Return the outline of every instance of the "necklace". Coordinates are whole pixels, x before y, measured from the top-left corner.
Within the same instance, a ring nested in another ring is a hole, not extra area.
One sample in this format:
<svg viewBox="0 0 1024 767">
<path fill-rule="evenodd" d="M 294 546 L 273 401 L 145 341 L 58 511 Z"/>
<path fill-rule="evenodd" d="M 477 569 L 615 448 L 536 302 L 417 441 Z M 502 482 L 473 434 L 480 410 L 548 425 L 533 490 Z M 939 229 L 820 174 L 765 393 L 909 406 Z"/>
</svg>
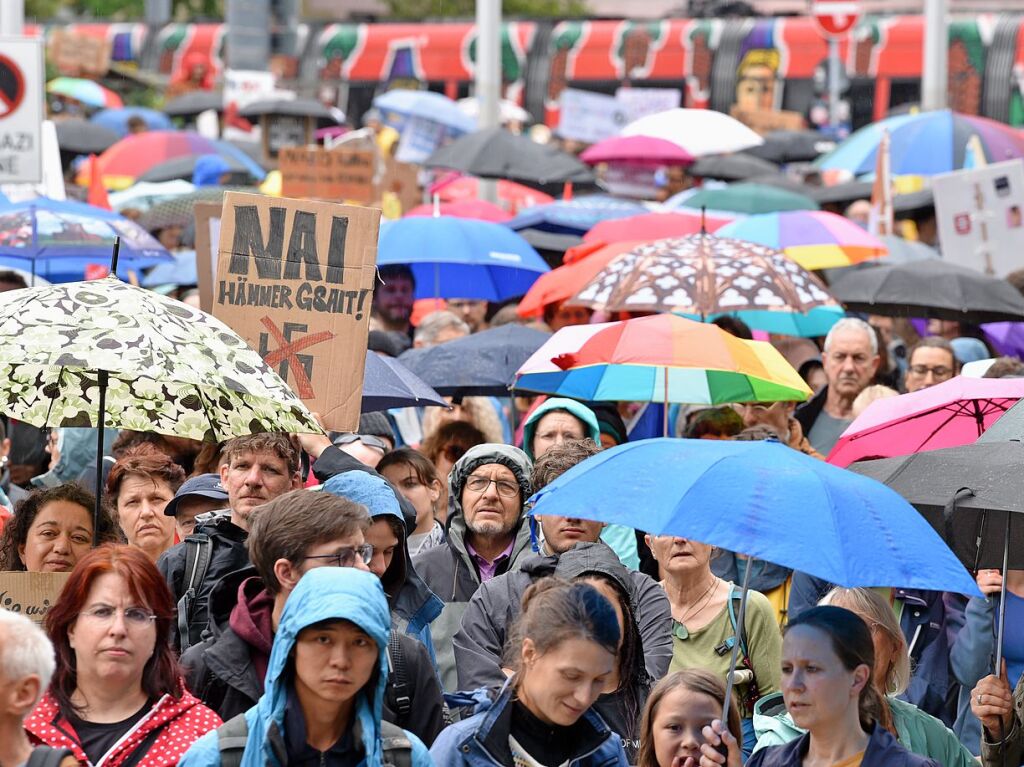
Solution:
<svg viewBox="0 0 1024 767">
<path fill-rule="evenodd" d="M 718 577 L 712 574 L 712 578 L 711 583 L 704 593 L 696 601 L 696 606 L 688 609 L 680 617 L 677 622 L 681 624 L 685 624 L 685 619 L 699 613 L 707 604 L 710 600 L 719 581 Z"/>
</svg>

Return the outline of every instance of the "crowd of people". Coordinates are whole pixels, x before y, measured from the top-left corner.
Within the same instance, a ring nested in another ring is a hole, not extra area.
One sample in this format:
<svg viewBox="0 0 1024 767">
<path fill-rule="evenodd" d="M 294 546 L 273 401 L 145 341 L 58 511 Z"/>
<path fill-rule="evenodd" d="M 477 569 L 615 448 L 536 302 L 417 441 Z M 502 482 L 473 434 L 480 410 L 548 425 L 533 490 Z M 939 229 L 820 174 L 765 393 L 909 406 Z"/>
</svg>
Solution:
<svg viewBox="0 0 1024 767">
<path fill-rule="evenodd" d="M 3 490 L 13 499 L 0 536 L 0 570 L 69 574 L 40 628 L 24 616 L 0 609 L 0 765 L 125 767 L 243 765 L 450 765 L 520 767 L 635 765 L 654 767 L 825 765 L 829 767 L 1019 765 L 1024 757 L 1024 571 L 978 571 L 980 597 L 892 588 L 846 588 L 686 538 L 648 534 L 643 528 L 643 498 L 621 497 L 637 509 L 636 528 L 530 513 L 528 499 L 569 469 L 628 438 L 628 408 L 554 397 L 465 397 L 446 408 L 363 414 L 358 432 L 322 435 L 252 434 L 214 446 L 123 430 L 103 457 L 104 507 L 95 513 L 95 457 L 79 429 L 65 429 L 63 439 L 9 420 Z M 868 401 L 938 384 L 958 374 L 965 328 L 942 325 L 910 344 L 892 324 L 848 317 L 838 322 L 801 370 L 816 394 L 808 401 L 681 409 L 672 415 L 677 436 L 694 439 L 772 439 L 821 459 Z M 380 354 L 439 344 L 487 328 L 488 308 L 468 301 L 411 325 L 411 274 L 398 269 L 376 294 L 370 346 Z M 992 674 L 993 628 L 1003 576 L 1008 586 L 1001 670 Z M 738 584 L 749 568 L 753 587 L 740 625 Z M 1001 360 L 988 375 L 1019 374 L 1012 360 Z M 729 319 L 722 328 L 743 336 L 742 323 Z M 737 644 L 738 667 L 729 675 L 731 649 Z"/>
</svg>

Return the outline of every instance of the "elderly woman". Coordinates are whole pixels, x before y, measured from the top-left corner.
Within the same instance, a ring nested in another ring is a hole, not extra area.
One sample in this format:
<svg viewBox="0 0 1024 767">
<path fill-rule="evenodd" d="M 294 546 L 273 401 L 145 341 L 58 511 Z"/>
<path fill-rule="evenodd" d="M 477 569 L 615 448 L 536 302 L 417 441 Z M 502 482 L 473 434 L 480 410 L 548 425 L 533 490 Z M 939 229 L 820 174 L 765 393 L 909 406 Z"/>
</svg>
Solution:
<svg viewBox="0 0 1024 767">
<path fill-rule="evenodd" d="M 81 558 L 45 620 L 46 631 L 55 649 L 58 666 L 48 691 L 24 723 L 32 743 L 70 750 L 82 764 L 101 764 L 105 767 L 172 767 L 195 740 L 221 724 L 219 717 L 185 690 L 169 640 L 174 611 L 171 595 L 156 566 L 137 548 L 120 545 L 104 545 Z"/>
<path fill-rule="evenodd" d="M 67 572 L 92 548 L 94 538 L 103 543 L 117 541 L 118 537 L 114 524 L 105 510 L 101 511 L 98 518 L 98 527 L 94 528 L 95 497 L 73 482 L 34 492 L 18 503 L 16 515 L 5 525 L 0 542 L 0 571 Z"/>
<path fill-rule="evenodd" d="M 164 514 L 164 510 L 184 481 L 184 470 L 165 454 L 145 443 L 127 450 L 110 470 L 106 485 L 109 502 L 127 542 L 140 549 L 154 562 L 175 543 L 175 518 Z"/>
</svg>

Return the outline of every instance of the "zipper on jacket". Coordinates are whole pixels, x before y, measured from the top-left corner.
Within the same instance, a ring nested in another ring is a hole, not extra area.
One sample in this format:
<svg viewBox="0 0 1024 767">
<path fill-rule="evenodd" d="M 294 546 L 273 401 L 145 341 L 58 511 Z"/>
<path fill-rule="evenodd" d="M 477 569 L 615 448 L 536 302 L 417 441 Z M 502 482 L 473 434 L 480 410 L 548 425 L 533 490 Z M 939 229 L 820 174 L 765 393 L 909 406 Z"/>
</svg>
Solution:
<svg viewBox="0 0 1024 767">
<path fill-rule="evenodd" d="M 155 703 L 146 715 L 130 729 L 116 742 L 112 746 L 93 767 L 102 767 L 107 761 L 109 757 L 117 751 L 119 747 L 145 724 L 151 719 L 161 706 L 171 695 L 166 694 Z"/>
</svg>

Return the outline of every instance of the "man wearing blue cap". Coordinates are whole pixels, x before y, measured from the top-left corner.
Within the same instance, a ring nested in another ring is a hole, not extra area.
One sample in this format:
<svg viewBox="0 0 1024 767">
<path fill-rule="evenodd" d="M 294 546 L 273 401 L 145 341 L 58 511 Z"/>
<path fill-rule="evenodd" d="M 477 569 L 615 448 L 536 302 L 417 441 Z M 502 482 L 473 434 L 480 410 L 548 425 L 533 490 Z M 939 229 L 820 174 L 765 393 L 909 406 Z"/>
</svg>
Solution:
<svg viewBox="0 0 1024 767">
<path fill-rule="evenodd" d="M 218 474 L 210 473 L 190 478 L 179 488 L 174 497 L 166 506 L 164 510 L 165 515 L 174 517 L 178 539 L 182 540 L 193 533 L 201 516 L 226 508 L 228 500 L 228 494 Z"/>
</svg>

